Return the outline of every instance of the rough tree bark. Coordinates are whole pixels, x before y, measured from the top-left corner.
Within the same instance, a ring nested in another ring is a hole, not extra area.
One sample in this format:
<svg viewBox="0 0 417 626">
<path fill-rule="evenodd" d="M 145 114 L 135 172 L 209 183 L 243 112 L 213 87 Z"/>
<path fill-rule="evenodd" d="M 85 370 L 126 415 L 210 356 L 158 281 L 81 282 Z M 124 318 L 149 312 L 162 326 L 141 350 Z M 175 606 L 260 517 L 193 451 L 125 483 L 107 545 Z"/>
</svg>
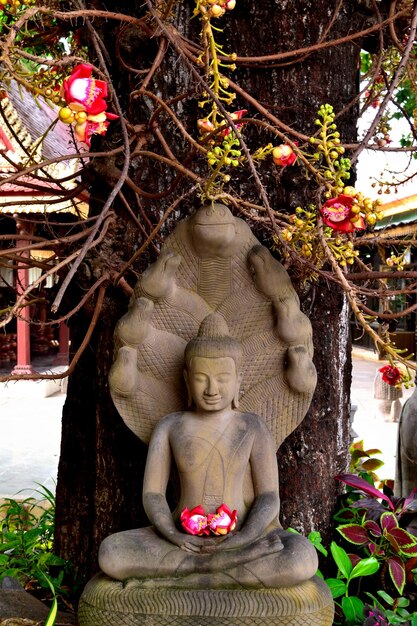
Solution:
<svg viewBox="0 0 417 626">
<path fill-rule="evenodd" d="M 56 545 L 61 554 L 73 561 L 82 577 L 88 577 L 97 569 L 96 554 L 101 541 L 108 533 L 146 523 L 141 503 L 141 481 L 147 450 L 125 426 L 112 405 L 108 390 L 107 377 L 112 360 L 112 333 L 116 321 L 126 309 L 128 298 L 120 289 L 107 290 L 100 318 L 89 346 L 70 381 L 63 417 L 63 433 L 57 492 Z M 283 445 L 279 453 L 283 523 L 306 532 L 314 528 L 327 532 L 337 492 L 334 476 L 346 468 L 349 437 L 349 393 L 351 364 L 349 352 L 349 312 L 343 295 L 332 284 L 301 282 L 295 283 L 314 328 L 318 385 L 311 409 L 304 422 Z M 305 133 L 314 133 L 314 121 L 319 104 L 329 102 L 340 113 L 357 94 L 359 44 L 355 42 L 317 52 L 292 64 L 271 69 L 241 68 L 232 77 L 286 123 Z M 338 38 L 364 25 L 364 18 L 356 9 L 356 2 L 321 0 L 259 0 L 239 0 L 225 27 L 225 48 L 244 56 L 293 49 L 317 42 L 334 16 L 329 38 Z M 120 268 L 141 242 L 141 235 L 131 223 L 124 207 L 115 207 L 116 217 L 101 256 L 85 264 L 79 275 L 80 289 L 89 284 L 90 276 L 104 267 Z M 261 177 L 274 207 L 293 209 L 298 205 L 314 201 L 308 183 L 298 168 L 276 169 L 269 163 L 261 166 Z M 141 80 L 122 70 L 115 51 L 116 32 L 114 24 L 103 24 L 99 33 L 112 60 L 113 79 L 131 118 L 137 125 L 143 122 L 143 102 L 128 103 L 128 95 Z M 191 87 L 189 74 L 171 51 L 154 82 L 166 98 Z M 153 52 L 149 43 L 127 28 L 119 41 L 118 51 L 129 64 L 146 67 Z M 344 142 L 355 140 L 357 108 L 351 105 L 337 121 Z M 193 4 L 187 0 L 176 5 L 176 21 L 178 29 L 195 37 L 196 21 L 188 22 Z M 159 189 L 167 185 L 167 172 L 162 183 L 156 169 L 135 168 L 133 176 L 139 185 L 146 179 L 148 188 Z M 77 347 L 91 316 L 91 310 L 85 310 L 71 323 L 73 349 Z M 239 182 L 241 195 L 259 202 L 259 193 L 251 179 Z M 143 200 L 143 206 L 154 223 L 165 206 L 163 202 Z M 181 112 L 189 130 L 195 128 L 196 112 L 191 106 Z M 114 3 L 111 10 L 131 13 L 135 10 L 128 1 Z M 180 206 L 182 216 L 199 203 L 196 197 Z M 252 223 L 257 236 L 271 247 L 269 236 Z M 138 275 L 152 258 L 150 254 L 133 268 Z M 132 270 L 125 278 L 132 286 L 136 278 Z M 97 196 L 103 184 L 100 179 L 92 188 Z M 177 153 L 185 160 L 184 148 L 178 142 Z M 105 9 L 99 1 L 86 4 Z M 249 108 L 239 101 L 235 108 Z M 256 141 L 255 131 L 248 140 Z"/>
</svg>

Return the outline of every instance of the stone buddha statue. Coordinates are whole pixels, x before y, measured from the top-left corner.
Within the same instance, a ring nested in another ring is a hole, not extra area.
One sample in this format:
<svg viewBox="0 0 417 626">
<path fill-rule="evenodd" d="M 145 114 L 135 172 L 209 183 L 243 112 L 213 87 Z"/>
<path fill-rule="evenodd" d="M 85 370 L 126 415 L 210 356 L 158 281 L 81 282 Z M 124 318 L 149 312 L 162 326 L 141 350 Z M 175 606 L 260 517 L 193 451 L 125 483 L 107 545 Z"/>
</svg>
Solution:
<svg viewBox="0 0 417 626">
<path fill-rule="evenodd" d="M 107 538 L 100 547 L 99 562 L 101 570 L 113 578 L 123 580 L 130 578 L 153 579 L 152 584 L 202 588 L 235 587 L 237 583 L 245 587 L 269 587 L 294 585 L 310 579 L 317 569 L 317 555 L 311 543 L 301 536 L 282 530 L 278 521 L 279 507 L 278 476 L 274 440 L 263 419 L 255 414 L 237 411 L 241 373 L 242 350 L 238 341 L 230 336 L 223 317 L 213 312 L 201 324 L 197 337 L 188 343 L 185 350 L 185 379 L 190 400 L 195 404 L 184 411 L 172 413 L 159 421 L 151 436 L 144 479 L 143 496 L 144 508 L 153 527 L 120 532 Z M 180 527 L 180 512 L 202 505 L 209 517 L 224 503 L 237 513 L 236 530 L 229 534 L 211 537 L 188 534 Z M 180 498 L 174 513 L 170 511 L 166 498 L 166 490 L 173 462 L 178 470 L 180 481 Z"/>
<path fill-rule="evenodd" d="M 126 425 L 149 446 L 143 488 L 143 502 L 151 527 L 119 531 L 102 541 L 98 562 L 103 573 L 89 582 L 80 601 L 79 626 L 168 624 L 209 626 L 215 618 L 231 617 L 233 624 L 256 626 L 332 625 L 334 607 L 328 587 L 315 576 L 317 556 L 310 542 L 300 535 L 283 530 L 279 521 L 279 497 L 276 449 L 301 421 L 309 407 L 316 383 L 310 322 L 300 309 L 298 297 L 283 266 L 256 239 L 245 222 L 233 216 L 226 206 L 217 204 L 200 207 L 193 216 L 180 222 L 163 246 L 158 260 L 140 276 L 127 311 L 115 328 L 115 361 L 109 377 L 111 396 Z M 172 512 L 165 496 L 172 469 L 178 474 L 180 494 Z"/>
</svg>

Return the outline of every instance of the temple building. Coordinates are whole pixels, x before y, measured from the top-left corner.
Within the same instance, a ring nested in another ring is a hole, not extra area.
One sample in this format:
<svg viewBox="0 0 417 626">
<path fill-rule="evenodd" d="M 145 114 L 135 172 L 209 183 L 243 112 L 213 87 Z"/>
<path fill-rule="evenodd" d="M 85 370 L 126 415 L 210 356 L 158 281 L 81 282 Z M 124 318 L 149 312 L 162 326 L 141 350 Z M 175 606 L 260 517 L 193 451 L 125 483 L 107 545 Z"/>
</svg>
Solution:
<svg viewBox="0 0 417 626">
<path fill-rule="evenodd" d="M 57 110 L 40 98 L 36 99 L 12 81 L 0 94 L 0 320 L 3 324 L 0 330 L 0 368 L 3 373 L 31 373 L 33 369 L 33 358 L 47 363 L 65 365 L 68 361 L 69 339 L 68 328 L 64 322 L 45 326 L 39 324 L 51 319 L 46 292 L 56 287 L 57 278 L 55 272 L 39 281 L 41 275 L 60 260 L 55 249 L 49 249 L 43 240 L 52 240 L 62 235 L 64 224 L 81 222 L 88 216 L 88 192 L 79 193 L 78 158 L 64 158 L 78 151 L 67 129 L 60 123 L 54 124 L 57 118 Z M 25 289 L 39 280 L 31 294 L 30 303 L 22 307 L 18 318 L 7 319 L 10 309 Z M 43 167 L 34 167 L 28 175 L 20 176 L 18 170 L 43 162 Z M 21 236 L 16 242 L 16 233 Z"/>
</svg>

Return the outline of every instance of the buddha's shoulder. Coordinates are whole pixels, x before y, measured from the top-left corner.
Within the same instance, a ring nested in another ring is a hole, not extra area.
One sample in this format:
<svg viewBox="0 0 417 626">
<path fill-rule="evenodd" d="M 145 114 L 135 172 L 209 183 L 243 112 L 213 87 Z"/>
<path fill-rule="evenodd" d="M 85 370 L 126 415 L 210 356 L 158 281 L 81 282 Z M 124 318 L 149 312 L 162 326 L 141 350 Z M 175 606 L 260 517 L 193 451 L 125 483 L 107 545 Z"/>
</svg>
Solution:
<svg viewBox="0 0 417 626">
<path fill-rule="evenodd" d="M 180 422 L 185 412 L 180 411 L 178 412 L 171 413 L 162 417 L 155 426 L 155 430 L 158 429 L 164 429 L 172 427 Z"/>
<path fill-rule="evenodd" d="M 254 428 L 263 430 L 266 429 L 268 430 L 265 419 L 257 414 L 249 412 L 237 412 L 238 419 L 243 423 L 249 428 Z"/>
</svg>

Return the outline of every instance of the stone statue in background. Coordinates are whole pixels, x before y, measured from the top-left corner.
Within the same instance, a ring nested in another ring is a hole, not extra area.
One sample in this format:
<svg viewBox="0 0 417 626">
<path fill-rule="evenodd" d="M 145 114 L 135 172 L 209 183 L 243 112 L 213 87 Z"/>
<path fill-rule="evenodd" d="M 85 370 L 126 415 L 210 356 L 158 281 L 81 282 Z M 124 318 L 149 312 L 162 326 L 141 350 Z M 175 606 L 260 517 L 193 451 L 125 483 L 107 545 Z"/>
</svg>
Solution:
<svg viewBox="0 0 417 626">
<path fill-rule="evenodd" d="M 417 386 L 410 397 L 405 403 L 401 411 L 398 429 L 395 484 L 394 492 L 396 496 L 400 496 L 407 497 L 410 493 L 417 485 Z"/>
<path fill-rule="evenodd" d="M 317 380 L 312 358 L 311 324 L 300 310 L 298 298 L 283 267 L 262 247 L 242 220 L 234 217 L 226 206 L 216 204 L 200 208 L 192 217 L 181 222 L 166 241 L 159 258 L 140 278 L 127 312 L 115 328 L 116 358 L 109 380 L 113 400 L 127 426 L 146 443 L 150 441 L 142 499 L 152 527 L 123 531 L 106 538 L 101 547 L 99 558 L 101 569 L 114 580 L 92 579 L 81 599 L 79 619 L 81 626 L 112 624 L 147 624 L 146 615 L 158 613 L 156 624 L 213 624 L 213 617 L 233 617 L 232 622 L 251 625 L 332 624 L 333 605 L 328 588 L 314 576 L 317 561 L 314 549 L 305 538 L 283 530 L 279 523 L 278 475 L 275 452 L 280 443 L 301 422 L 309 406 Z M 202 520 L 215 519 L 223 504 L 236 521 L 227 528 L 227 534 L 218 536 L 187 534 L 179 521 L 201 504 Z M 172 466 L 178 471 L 181 493 L 175 510 L 171 513 L 166 500 L 166 489 Z M 117 599 L 109 617 L 109 596 Z M 127 609 L 117 613 L 123 595 Z M 244 592 L 244 607 L 236 597 Z"/>
</svg>

